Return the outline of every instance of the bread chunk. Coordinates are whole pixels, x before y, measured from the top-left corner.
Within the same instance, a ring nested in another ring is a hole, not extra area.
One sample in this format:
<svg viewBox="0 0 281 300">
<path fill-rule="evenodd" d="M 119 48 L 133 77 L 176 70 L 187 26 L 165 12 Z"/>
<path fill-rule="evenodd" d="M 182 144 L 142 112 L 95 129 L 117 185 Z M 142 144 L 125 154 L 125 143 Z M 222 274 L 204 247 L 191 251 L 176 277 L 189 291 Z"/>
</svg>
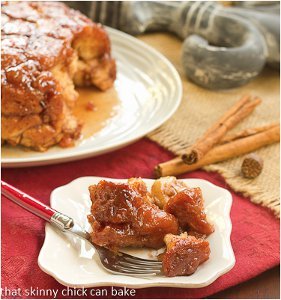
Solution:
<svg viewBox="0 0 281 300">
<path fill-rule="evenodd" d="M 156 204 L 157 204 L 162 210 L 165 205 L 170 199 L 172 197 L 181 191 L 188 188 L 188 187 L 183 181 L 175 179 L 177 178 L 173 176 L 165 176 L 167 177 L 162 177 L 156 180 L 155 181 L 152 186 L 151 191 L 152 195 L 154 198 Z"/>
<path fill-rule="evenodd" d="M 164 207 L 164 211 L 173 214 L 178 220 L 181 228 L 185 229 L 191 229 L 196 232 L 202 234 L 207 235 L 211 234 L 214 230 L 213 225 L 208 222 L 206 214 L 204 210 L 204 202 L 201 190 L 200 188 L 188 188 L 176 194 L 175 196 L 171 197 Z"/>
<path fill-rule="evenodd" d="M 12 145 L 22 145 L 40 151 L 44 151 L 49 147 L 56 144 L 65 147 L 72 145 L 74 140 L 78 138 L 81 130 L 81 122 L 73 116 L 72 111 L 78 96 L 74 86 L 94 86 L 104 91 L 113 85 L 116 75 L 115 61 L 111 57 L 110 43 L 107 33 L 100 24 L 96 24 L 77 11 L 71 9 L 62 3 L 54 2 L 39 2 L 11 1 L 2 3 L 1 20 L 1 90 L 2 102 L 2 140 Z"/>
<path fill-rule="evenodd" d="M 140 247 L 144 246 L 158 249 L 164 245 L 164 238 L 167 233 L 177 234 L 179 230 L 178 222 L 174 216 L 159 209 L 156 205 L 152 204 L 150 198 L 146 197 L 145 190 L 140 182 L 136 183 L 131 180 L 129 184 L 118 184 L 102 180 L 96 185 L 89 186 L 90 195 L 92 203 L 91 212 L 88 219 L 92 227 L 91 239 L 93 243 L 115 250 L 120 248 L 129 246 Z"/>
<path fill-rule="evenodd" d="M 194 273 L 197 269 L 199 265 L 208 260 L 210 255 L 209 241 L 191 236 L 184 233 L 179 236 L 169 234 L 165 236 L 165 241 L 167 249 L 163 256 L 162 264 L 163 268 L 163 272 L 166 276 L 170 277 L 182 275 L 190 275 Z"/>
</svg>

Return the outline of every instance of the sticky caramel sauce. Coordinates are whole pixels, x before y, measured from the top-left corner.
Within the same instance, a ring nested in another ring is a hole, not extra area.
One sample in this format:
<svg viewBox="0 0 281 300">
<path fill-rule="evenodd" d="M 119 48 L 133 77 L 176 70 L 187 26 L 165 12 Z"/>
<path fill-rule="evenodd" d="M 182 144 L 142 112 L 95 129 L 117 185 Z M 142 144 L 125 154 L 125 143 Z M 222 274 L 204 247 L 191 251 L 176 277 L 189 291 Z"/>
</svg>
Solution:
<svg viewBox="0 0 281 300">
<path fill-rule="evenodd" d="M 112 88 L 104 92 L 98 90 L 93 88 L 78 88 L 79 97 L 77 101 L 76 105 L 74 109 L 74 114 L 83 124 L 81 139 L 86 139 L 92 136 L 96 133 L 103 129 L 113 117 L 117 114 L 120 103 L 116 90 Z"/>
<path fill-rule="evenodd" d="M 104 92 L 102 92 L 94 88 L 78 88 L 79 97 L 76 103 L 74 110 L 75 115 L 83 124 L 81 136 L 79 140 L 82 142 L 84 140 L 91 137 L 104 128 L 117 114 L 121 106 L 121 102 L 118 96 L 117 91 L 113 88 Z M 14 147 L 7 145 L 1 146 L 1 154 L 2 158 L 17 157 L 24 157 L 26 153 L 28 156 L 32 152 L 36 154 L 40 152 L 35 152 L 28 148 L 20 147 Z M 75 144 L 78 145 L 79 141 Z M 18 151 L 19 149 L 24 151 Z"/>
</svg>

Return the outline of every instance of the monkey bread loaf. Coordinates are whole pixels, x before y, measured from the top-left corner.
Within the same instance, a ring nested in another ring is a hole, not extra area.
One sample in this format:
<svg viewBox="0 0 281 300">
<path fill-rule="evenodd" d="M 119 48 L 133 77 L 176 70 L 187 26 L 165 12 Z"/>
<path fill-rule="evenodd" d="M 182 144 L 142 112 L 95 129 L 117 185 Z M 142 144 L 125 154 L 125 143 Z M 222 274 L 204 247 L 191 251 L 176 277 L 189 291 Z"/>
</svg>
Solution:
<svg viewBox="0 0 281 300">
<path fill-rule="evenodd" d="M 2 3 L 1 46 L 1 53 L 2 65 L 1 69 L 2 105 L 2 141 L 12 145 L 22 145 L 40 151 L 45 151 L 48 147 L 57 144 L 63 147 L 70 146 L 79 136 L 82 124 L 75 117 L 72 112 L 78 96 L 75 86 L 94 86 L 103 91 L 112 86 L 116 76 L 115 60 L 111 58 L 110 42 L 106 32 L 100 24 L 96 24 L 77 11 L 71 9 L 61 3 L 53 2 L 30 2 L 19 1 Z"/>
</svg>

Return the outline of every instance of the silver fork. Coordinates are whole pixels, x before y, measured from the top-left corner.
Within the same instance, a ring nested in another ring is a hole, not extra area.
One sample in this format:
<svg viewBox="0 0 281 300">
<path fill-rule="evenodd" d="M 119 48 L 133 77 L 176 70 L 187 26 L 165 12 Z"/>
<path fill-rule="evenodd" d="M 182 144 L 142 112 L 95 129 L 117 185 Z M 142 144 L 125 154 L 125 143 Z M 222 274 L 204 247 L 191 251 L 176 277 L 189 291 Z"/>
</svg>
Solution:
<svg viewBox="0 0 281 300">
<path fill-rule="evenodd" d="M 103 267 L 108 271 L 114 274 L 126 275 L 135 276 L 140 276 L 142 277 L 156 275 L 161 273 L 162 263 L 158 261 L 145 259 L 130 255 L 126 253 L 122 252 L 113 252 L 106 248 L 100 246 L 94 243 L 90 239 L 90 234 L 73 221 L 73 219 L 61 213 L 57 212 L 52 218 L 53 219 L 49 222 L 59 228 L 62 231 L 66 233 L 70 233 L 83 238 L 90 242 L 91 245 L 95 248 L 98 253 L 101 262 Z"/>
<path fill-rule="evenodd" d="M 156 275 L 161 273 L 162 264 L 158 261 L 145 259 L 134 256 L 121 252 L 114 252 L 95 244 L 90 241 L 90 234 L 79 226 L 72 218 L 51 208 L 25 193 L 5 182 L 1 180 L 1 193 L 6 197 L 25 209 L 49 222 L 49 223 L 65 233 L 71 233 L 90 242 L 97 251 L 102 265 L 107 271 L 114 274 L 143 277 Z"/>
</svg>

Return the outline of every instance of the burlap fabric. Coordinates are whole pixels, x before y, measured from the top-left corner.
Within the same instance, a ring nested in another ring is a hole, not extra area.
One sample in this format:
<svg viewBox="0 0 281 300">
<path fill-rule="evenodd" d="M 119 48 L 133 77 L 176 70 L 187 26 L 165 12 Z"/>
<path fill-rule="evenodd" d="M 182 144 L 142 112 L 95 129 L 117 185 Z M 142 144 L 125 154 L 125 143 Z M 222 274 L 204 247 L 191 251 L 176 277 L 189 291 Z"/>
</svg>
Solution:
<svg viewBox="0 0 281 300">
<path fill-rule="evenodd" d="M 186 79 L 181 63 L 181 51 L 182 41 L 170 35 L 157 33 L 140 36 L 140 39 L 158 50 L 163 54 L 171 61 L 178 71 L 182 79 L 183 85 L 183 98 L 179 108 L 169 121 L 153 132 L 148 135 L 148 138 L 158 143 L 175 154 L 179 154 L 199 137 L 213 123 L 230 107 L 245 94 L 255 95 L 260 97 L 263 101 L 250 116 L 236 127 L 233 132 L 241 129 L 260 126 L 279 120 L 279 72 L 275 70 L 265 69 L 264 72 L 253 81 L 246 85 L 235 89 L 219 91 L 213 91 L 204 89 L 192 83 Z M 252 180 L 243 178 L 240 173 L 240 169 L 242 161 L 242 157 L 235 158 L 227 161 L 207 166 L 204 169 L 208 171 L 217 171 L 224 177 L 226 181 L 235 191 L 240 192 L 249 197 L 252 202 L 268 207 L 278 216 L 280 211 L 279 182 L 279 144 L 275 144 L 256 151 L 264 160 L 264 167 L 260 176 Z"/>
</svg>

